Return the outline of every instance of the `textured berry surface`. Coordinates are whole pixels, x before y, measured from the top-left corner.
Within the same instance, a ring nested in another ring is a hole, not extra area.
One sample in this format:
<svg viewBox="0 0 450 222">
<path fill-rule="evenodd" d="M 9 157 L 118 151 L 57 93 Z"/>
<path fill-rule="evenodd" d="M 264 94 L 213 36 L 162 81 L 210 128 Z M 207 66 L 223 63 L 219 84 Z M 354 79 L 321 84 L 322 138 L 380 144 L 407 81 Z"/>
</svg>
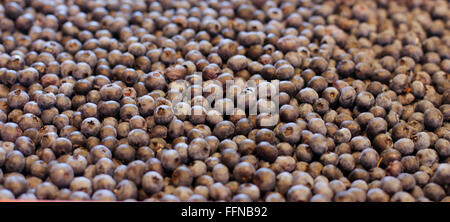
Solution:
<svg viewBox="0 0 450 222">
<path fill-rule="evenodd" d="M 444 0 L 389 1 L 385 0 L 230 0 L 94 0 L 76 1 L 53 0 L 9 0 L 0 2 L 0 200 L 186 201 L 349 202 L 373 202 L 450 201 L 450 3 Z"/>
</svg>

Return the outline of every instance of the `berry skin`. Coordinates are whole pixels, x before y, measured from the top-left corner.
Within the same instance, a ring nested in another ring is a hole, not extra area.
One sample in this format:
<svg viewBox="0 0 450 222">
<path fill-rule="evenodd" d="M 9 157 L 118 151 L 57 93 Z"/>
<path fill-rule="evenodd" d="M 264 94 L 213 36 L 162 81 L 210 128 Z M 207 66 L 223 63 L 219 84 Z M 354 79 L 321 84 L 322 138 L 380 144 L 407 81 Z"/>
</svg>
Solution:
<svg viewBox="0 0 450 222">
<path fill-rule="evenodd" d="M 356 92 L 352 87 L 348 86 L 346 86 L 340 91 L 339 104 L 344 107 L 348 107 L 352 105 L 356 98 Z"/>
<path fill-rule="evenodd" d="M 275 180 L 276 180 L 274 172 L 272 170 L 265 168 L 261 168 L 256 171 L 254 176 L 253 181 L 258 187 L 263 192 L 272 190 L 275 186 Z"/>
<path fill-rule="evenodd" d="M 142 185 L 144 189 L 144 191 L 150 194 L 158 192 L 162 189 L 163 185 L 163 179 L 160 174 L 154 171 L 151 171 L 144 174 L 142 181 Z"/>
<path fill-rule="evenodd" d="M 132 6 L 121 6 L 118 1 L 90 1 L 81 8 L 65 1 L 33 1 L 29 5 L 22 1 L 0 2 L 2 10 L 0 52 L 0 200 L 73 200 L 77 201 L 222 202 L 414 202 L 449 201 L 450 119 L 450 60 L 447 1 L 399 1 L 394 4 L 351 1 L 333 3 L 325 1 L 244 1 L 178 1 L 174 4 L 170 1 L 135 1 Z M 276 92 L 266 98 L 262 92 Z"/>
<path fill-rule="evenodd" d="M 69 185 L 72 180 L 74 175 L 73 170 L 69 165 L 64 163 L 60 163 L 53 166 L 50 171 L 49 174 L 51 180 L 56 186 L 61 187 L 65 187 Z"/>
<path fill-rule="evenodd" d="M 379 117 L 376 117 L 369 121 L 367 127 L 367 134 L 372 138 L 387 131 L 387 122 L 383 119 Z"/>
<path fill-rule="evenodd" d="M 426 127 L 431 129 L 435 129 L 441 126 L 443 122 L 443 116 L 440 110 L 435 108 L 431 108 L 433 109 L 429 109 L 424 112 L 424 122 Z"/>
<path fill-rule="evenodd" d="M 291 187 L 288 192 L 288 201 L 293 202 L 305 202 L 309 201 L 312 195 L 310 189 L 309 189 L 303 185 L 296 185 L 292 187 Z"/>
<path fill-rule="evenodd" d="M 309 142 L 309 146 L 310 146 L 312 151 L 316 154 L 321 154 L 325 153 L 328 149 L 328 146 L 326 142 L 325 137 L 321 134 L 320 134 L 317 133 L 312 135 Z"/>
</svg>

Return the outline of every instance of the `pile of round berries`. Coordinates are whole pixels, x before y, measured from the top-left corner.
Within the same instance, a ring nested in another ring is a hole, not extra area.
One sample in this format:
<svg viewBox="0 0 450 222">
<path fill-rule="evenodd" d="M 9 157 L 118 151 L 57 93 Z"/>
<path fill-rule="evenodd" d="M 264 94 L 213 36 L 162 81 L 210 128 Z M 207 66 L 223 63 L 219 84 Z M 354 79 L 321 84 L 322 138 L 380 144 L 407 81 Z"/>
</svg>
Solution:
<svg viewBox="0 0 450 222">
<path fill-rule="evenodd" d="M 407 1 L 371 0 L 132 0 L 4 0 L 0 7 L 0 200 L 13 199 L 29 200 L 184 201 L 450 201 L 450 5 L 448 1 L 411 0 Z M 272 88 L 276 79 L 278 91 L 274 97 L 260 98 L 251 106 L 251 94 Z M 188 92 L 195 96 L 188 100 L 179 100 Z M 244 106 L 236 106 L 240 98 L 244 100 Z"/>
</svg>

